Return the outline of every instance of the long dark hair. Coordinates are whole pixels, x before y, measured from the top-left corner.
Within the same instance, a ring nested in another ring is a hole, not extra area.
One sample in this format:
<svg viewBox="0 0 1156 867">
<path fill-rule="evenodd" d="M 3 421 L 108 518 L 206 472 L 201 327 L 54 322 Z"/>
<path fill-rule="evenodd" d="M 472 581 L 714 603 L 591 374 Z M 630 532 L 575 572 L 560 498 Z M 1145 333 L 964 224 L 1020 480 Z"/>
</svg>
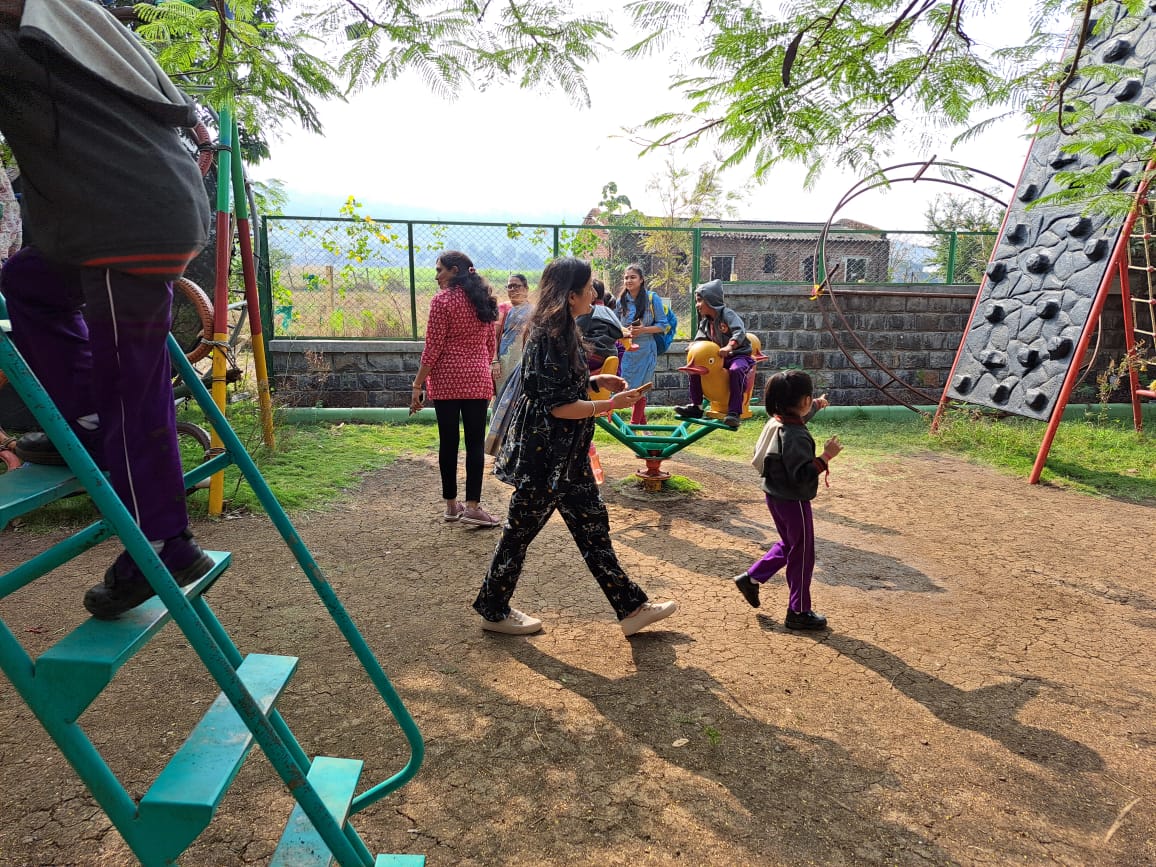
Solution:
<svg viewBox="0 0 1156 867">
<path fill-rule="evenodd" d="M 776 373 L 769 378 L 765 386 L 764 403 L 767 413 L 771 415 L 783 415 L 794 414 L 802 398 L 813 395 L 813 383 L 811 377 L 804 371 L 795 369 Z"/>
<path fill-rule="evenodd" d="M 454 250 L 448 250 L 441 253 L 437 260 L 447 269 L 457 268 L 457 273 L 450 281 L 448 286 L 462 288 L 473 307 L 479 320 L 484 323 L 496 322 L 498 318 L 498 305 L 492 289 L 486 280 L 477 273 L 471 260 L 464 253 Z"/>
<path fill-rule="evenodd" d="M 535 338 L 553 340 L 568 354 L 574 368 L 581 368 L 584 364 L 579 348 L 582 340 L 575 318 L 571 314 L 569 303 L 569 293 L 582 291 L 591 278 L 592 270 L 589 263 L 575 257 L 564 257 L 553 260 L 546 265 L 539 282 L 535 309 L 530 324 L 530 340 Z"/>
<path fill-rule="evenodd" d="M 641 284 L 639 294 L 642 298 L 646 298 L 646 277 L 644 269 L 640 263 L 633 263 L 625 267 L 623 273 L 632 271 L 638 274 L 641 280 Z M 621 314 L 625 312 L 624 300 L 629 291 L 623 286 L 616 299 L 615 310 Z M 636 302 L 635 307 L 636 317 L 641 318 L 642 312 L 645 308 L 645 306 L 640 307 Z M 629 324 L 624 321 L 623 324 Z"/>
</svg>

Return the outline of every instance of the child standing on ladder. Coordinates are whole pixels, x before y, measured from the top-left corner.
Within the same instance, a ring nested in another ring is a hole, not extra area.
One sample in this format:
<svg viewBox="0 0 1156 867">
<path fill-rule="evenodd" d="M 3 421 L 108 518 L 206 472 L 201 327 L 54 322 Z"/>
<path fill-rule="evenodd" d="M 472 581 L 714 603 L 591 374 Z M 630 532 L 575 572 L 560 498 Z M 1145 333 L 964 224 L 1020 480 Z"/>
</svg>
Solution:
<svg viewBox="0 0 1156 867">
<path fill-rule="evenodd" d="M 754 369 L 753 349 L 742 319 L 734 310 L 726 306 L 721 281 L 716 279 L 699 286 L 695 294 L 699 321 L 695 340 L 708 340 L 720 345 L 719 354 L 729 375 L 729 401 L 724 423 L 735 429 L 740 423 L 748 377 Z M 689 403 L 675 408 L 676 415 L 683 418 L 703 418 L 703 388 L 700 374 L 689 374 Z"/>
<path fill-rule="evenodd" d="M 815 561 L 813 521 L 810 501 L 817 495 L 819 475 L 827 473 L 829 461 L 843 450 L 836 435 L 825 443 L 823 453 L 817 457 L 815 443 L 805 423 L 818 410 L 828 405 L 826 397 L 812 398 L 813 385 L 809 375 L 799 369 L 774 374 L 766 383 L 765 406 L 770 418 L 759 438 L 752 462 L 763 476 L 766 502 L 780 538 L 762 558 L 733 580 L 751 607 L 760 607 L 759 587 L 785 567 L 790 598 L 784 625 L 789 629 L 818 630 L 826 627 L 828 619 L 812 610 L 810 589 Z"/>
<path fill-rule="evenodd" d="M 177 438 L 168 342 L 173 282 L 207 242 L 209 203 L 197 168 L 174 128 L 197 123 L 195 107 L 172 83 L 133 34 L 97 3 L 68 0 L 0 0 L 0 131 L 12 149 L 24 178 L 25 231 L 30 245 L 6 263 L 3 278 L 14 343 L 95 460 L 109 471 L 113 487 L 179 585 L 188 585 L 213 567 L 190 534 Z M 83 601 L 94 617 L 114 618 L 155 594 L 134 561 L 123 551 Z M 54 445 L 42 434 L 28 434 L 16 444 L 17 455 L 32 463 L 63 463 Z"/>
</svg>

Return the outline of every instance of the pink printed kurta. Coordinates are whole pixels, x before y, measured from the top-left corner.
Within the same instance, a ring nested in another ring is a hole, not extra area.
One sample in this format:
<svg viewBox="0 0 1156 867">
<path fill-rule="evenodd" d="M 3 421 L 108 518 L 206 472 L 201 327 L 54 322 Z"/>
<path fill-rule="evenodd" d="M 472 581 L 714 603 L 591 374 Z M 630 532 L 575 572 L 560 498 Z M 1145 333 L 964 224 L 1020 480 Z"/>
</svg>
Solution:
<svg viewBox="0 0 1156 867">
<path fill-rule="evenodd" d="M 451 287 L 440 291 L 432 298 L 421 362 L 430 369 L 427 387 L 429 398 L 435 400 L 491 399 L 494 391 L 490 365 L 496 354 L 495 324 L 481 322 L 463 289 Z"/>
</svg>

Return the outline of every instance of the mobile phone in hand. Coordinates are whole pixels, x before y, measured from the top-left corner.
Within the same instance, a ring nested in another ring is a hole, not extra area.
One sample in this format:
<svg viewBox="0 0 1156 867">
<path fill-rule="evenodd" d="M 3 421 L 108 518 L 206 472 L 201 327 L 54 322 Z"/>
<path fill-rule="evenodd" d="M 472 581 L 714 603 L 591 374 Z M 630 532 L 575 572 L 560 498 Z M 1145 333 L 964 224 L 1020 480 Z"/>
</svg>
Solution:
<svg viewBox="0 0 1156 867">
<path fill-rule="evenodd" d="M 654 388 L 654 382 L 650 381 L 642 384 L 634 389 L 636 391 L 641 394 L 645 394 Z"/>
</svg>

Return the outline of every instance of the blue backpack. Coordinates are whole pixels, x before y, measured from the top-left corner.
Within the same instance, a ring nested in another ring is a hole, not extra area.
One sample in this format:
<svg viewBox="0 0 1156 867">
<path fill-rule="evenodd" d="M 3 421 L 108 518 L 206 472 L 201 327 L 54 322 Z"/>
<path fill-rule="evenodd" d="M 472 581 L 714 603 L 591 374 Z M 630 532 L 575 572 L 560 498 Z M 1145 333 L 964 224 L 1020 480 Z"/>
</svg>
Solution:
<svg viewBox="0 0 1156 867">
<path fill-rule="evenodd" d="M 663 354 L 669 349 L 674 339 L 678 325 L 678 318 L 668 299 L 653 292 L 649 292 L 654 324 L 663 326 L 665 330 L 653 335 L 658 355 Z"/>
</svg>

